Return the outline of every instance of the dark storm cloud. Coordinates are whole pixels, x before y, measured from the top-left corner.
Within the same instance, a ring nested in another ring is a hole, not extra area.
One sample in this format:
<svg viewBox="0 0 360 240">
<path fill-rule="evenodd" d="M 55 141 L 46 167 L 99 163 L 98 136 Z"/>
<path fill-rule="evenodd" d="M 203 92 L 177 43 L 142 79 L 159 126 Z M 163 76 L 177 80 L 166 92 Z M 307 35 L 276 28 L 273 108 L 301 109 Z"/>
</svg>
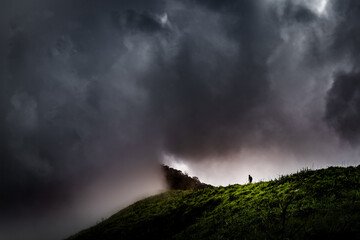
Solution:
<svg viewBox="0 0 360 240">
<path fill-rule="evenodd" d="M 273 82 L 280 79 L 272 79 L 273 70 L 269 68 L 269 61 L 276 52 L 277 48 L 286 42 L 282 36 L 287 28 L 295 28 L 299 25 L 311 24 L 318 19 L 316 13 L 303 4 L 286 1 L 278 5 L 264 5 L 260 2 L 254 1 L 184 1 L 186 19 L 182 19 L 180 14 L 172 13 L 171 17 L 177 24 L 178 30 L 185 33 L 180 36 L 178 49 L 172 63 L 163 63 L 159 59 L 159 65 L 154 67 L 152 81 L 145 82 L 150 95 L 150 103 L 162 123 L 164 138 L 164 150 L 171 154 L 190 159 L 203 159 L 230 154 L 238 151 L 245 145 L 252 145 L 263 146 L 269 143 L 284 146 L 295 149 L 300 145 L 297 136 L 302 129 L 296 129 L 294 121 L 290 119 L 277 105 L 278 89 L 274 89 Z M 315 41 L 307 43 L 303 48 L 317 48 Z M 303 57 L 303 61 L 314 56 L 310 54 Z M 285 76 L 280 76 L 281 80 L 286 80 Z M 315 34 L 308 37 L 316 39 Z M 187 5 L 194 2 L 198 5 Z M 191 13 L 190 8 L 196 9 Z M 157 66 L 161 68 L 156 71 Z"/>
<path fill-rule="evenodd" d="M 340 136 L 350 141 L 358 141 L 360 137 L 360 124 L 359 126 L 360 118 L 360 73 L 342 73 L 336 77 L 327 97 L 326 113 L 325 117 L 331 127 L 332 127 L 338 132 Z"/>
<path fill-rule="evenodd" d="M 133 8 L 140 12 L 151 9 L 157 5 L 154 1 L 151 8 L 136 1 L 119 4 L 114 1 L 104 1 L 100 4 L 96 1 L 81 1 L 72 4 L 68 2 L 63 3 L 34 1 L 24 13 L 20 2 L 10 4 L 2 16 L 6 25 L 1 29 L 3 54 L 1 58 L 2 65 L 1 78 L 1 145 L 0 149 L 1 159 L 0 208 L 3 217 L 7 213 L 13 215 L 16 210 L 46 208 L 50 205 L 68 200 L 69 192 L 79 184 L 84 183 L 115 162 L 123 159 L 134 158 L 144 159 L 143 153 L 150 159 L 157 154 L 157 148 L 150 143 L 144 143 L 148 140 L 146 134 L 156 138 L 156 134 L 148 134 L 144 123 L 138 121 L 143 115 L 143 104 L 137 94 L 141 94 L 136 89 L 131 93 L 131 73 L 123 77 L 119 69 L 110 70 L 124 50 L 122 43 L 123 37 L 110 20 L 112 10 L 121 11 L 128 15 L 128 8 Z M 129 28 L 140 27 L 142 31 L 154 27 L 156 22 L 153 17 L 133 13 Z M 132 165 L 131 161 L 124 160 L 124 165 Z M 142 148 L 139 154 L 134 152 L 138 147 Z"/>
<path fill-rule="evenodd" d="M 340 137 L 347 140 L 356 145 L 357 145 L 360 137 L 360 130 L 359 126 L 360 114 L 360 76 L 359 72 L 360 56 L 360 3 L 357 1 L 338 1 L 334 3 L 337 10 L 339 22 L 335 30 L 334 38 L 330 52 L 333 57 L 337 58 L 341 56 L 347 58 L 349 65 L 347 68 L 335 74 L 333 83 L 327 95 L 326 110 L 325 119 L 332 128 L 338 133 Z"/>
<path fill-rule="evenodd" d="M 165 150 L 175 155 L 191 157 L 204 157 L 216 154 L 223 154 L 238 149 L 248 127 L 247 123 L 252 110 L 259 104 L 266 101 L 269 89 L 269 84 L 266 76 L 267 72 L 266 58 L 274 44 L 273 34 L 269 25 L 263 25 L 253 19 L 254 15 L 246 16 L 225 16 L 219 19 L 212 19 L 211 11 L 205 10 L 204 14 L 199 16 L 188 15 L 188 17 L 196 19 L 188 32 L 180 37 L 176 55 L 171 63 L 163 61 L 159 64 L 159 68 L 154 74 L 150 83 L 146 82 L 150 95 L 151 106 L 160 118 L 163 126 Z M 242 12 L 255 12 L 256 8 L 248 1 L 242 1 Z M 262 42 L 266 37 L 268 42 Z"/>
<path fill-rule="evenodd" d="M 342 68 L 335 59 L 348 59 L 355 66 L 358 48 L 357 35 L 358 15 L 356 11 L 355 1 L 335 1 L 332 6 L 335 22 L 318 12 L 309 1 L 265 1 L 243 0 L 212 1 L 194 0 L 164 1 L 54 1 L 8 1 L 3 4 L 0 26 L 0 156 L 1 160 L 0 211 L 9 215 L 39 212 L 65 205 L 72 200 L 79 190 L 111 173 L 123 182 L 130 182 L 146 173 L 150 166 L 157 165 L 164 153 L 193 161 L 232 154 L 249 147 L 262 149 L 273 146 L 296 152 L 311 152 L 327 132 L 322 116 L 326 99 L 326 119 L 340 133 L 349 126 L 342 120 L 356 122 L 358 115 L 348 115 L 352 108 L 347 105 L 359 100 L 354 90 L 351 100 L 342 96 L 356 83 L 347 79 L 357 79 L 357 74 L 340 75 L 325 98 L 330 74 Z"/>
<path fill-rule="evenodd" d="M 291 1 L 287 1 L 285 4 L 284 12 L 284 16 L 286 20 L 297 23 L 308 23 L 313 21 L 317 19 L 316 13 L 315 13 L 309 9 L 307 7 L 303 6 L 294 5 Z"/>
<path fill-rule="evenodd" d="M 132 10 L 128 10 L 125 12 L 114 12 L 112 13 L 112 17 L 114 24 L 118 26 L 120 31 L 121 30 L 125 30 L 136 31 L 136 30 L 144 32 L 149 32 L 149 33 L 163 30 L 159 17 L 157 20 L 156 16 L 152 16 L 151 14 L 147 12 L 137 13 L 136 11 Z"/>
<path fill-rule="evenodd" d="M 334 51 L 334 55 L 338 57 L 342 55 L 348 55 L 359 64 L 360 59 L 359 56 L 360 47 L 359 43 L 360 41 L 359 37 L 360 29 L 360 3 L 357 1 L 346 0 L 344 1 L 335 1 L 334 6 L 337 11 L 338 15 L 338 23 L 335 29 L 334 40 L 331 51 L 332 50 Z M 357 68 L 359 66 L 354 66 Z"/>
</svg>

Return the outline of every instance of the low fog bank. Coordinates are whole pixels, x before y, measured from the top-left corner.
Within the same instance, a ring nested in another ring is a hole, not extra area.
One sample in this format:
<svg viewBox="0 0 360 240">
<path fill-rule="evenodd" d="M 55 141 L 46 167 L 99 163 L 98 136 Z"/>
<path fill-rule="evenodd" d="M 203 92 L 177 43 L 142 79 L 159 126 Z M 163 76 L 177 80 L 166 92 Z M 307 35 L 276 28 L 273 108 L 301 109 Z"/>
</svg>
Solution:
<svg viewBox="0 0 360 240">
<path fill-rule="evenodd" d="M 94 179 L 87 184 L 74 190 L 71 196 L 71 199 L 65 202 L 59 202 L 58 205 L 44 206 L 44 208 L 39 207 L 31 209 L 25 207 L 13 215 L 8 215 L 0 219 L 0 238 L 8 240 L 40 240 L 63 239 L 72 235 L 99 222 L 131 204 L 146 197 L 166 191 L 166 185 L 163 174 L 162 169 L 154 166 L 146 169 L 141 176 L 132 171 L 132 176 L 127 176 L 114 174 L 109 170 L 107 175 Z M 138 168 L 136 173 L 142 172 Z M 121 171 L 112 169 L 114 171 L 120 172 Z"/>
</svg>

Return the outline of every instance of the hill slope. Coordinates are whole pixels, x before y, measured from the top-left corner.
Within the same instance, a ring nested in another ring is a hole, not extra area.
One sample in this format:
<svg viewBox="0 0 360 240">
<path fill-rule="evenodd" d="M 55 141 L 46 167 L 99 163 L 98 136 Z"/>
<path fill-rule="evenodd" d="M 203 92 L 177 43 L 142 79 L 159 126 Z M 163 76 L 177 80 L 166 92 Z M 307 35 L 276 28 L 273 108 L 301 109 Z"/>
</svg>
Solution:
<svg viewBox="0 0 360 240">
<path fill-rule="evenodd" d="M 120 211 L 106 220 L 69 238 L 69 240 L 92 240 L 99 239 L 104 240 L 129 239 L 269 239 L 360 239 L 360 166 L 344 168 L 334 167 L 315 171 L 309 170 L 303 170 L 295 174 L 284 176 L 277 180 L 244 185 L 234 185 L 226 187 L 207 188 L 195 191 L 171 191 L 142 200 Z"/>
</svg>

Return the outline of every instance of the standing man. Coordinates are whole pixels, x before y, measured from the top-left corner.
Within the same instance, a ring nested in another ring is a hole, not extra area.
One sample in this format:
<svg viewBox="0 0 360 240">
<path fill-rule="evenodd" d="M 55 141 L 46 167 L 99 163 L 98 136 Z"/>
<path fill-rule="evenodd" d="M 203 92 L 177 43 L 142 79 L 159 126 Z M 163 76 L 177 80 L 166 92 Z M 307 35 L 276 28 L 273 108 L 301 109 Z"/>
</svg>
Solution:
<svg viewBox="0 0 360 240">
<path fill-rule="evenodd" d="M 252 179 L 251 175 L 248 176 L 249 182 L 250 183 L 252 183 Z"/>
</svg>

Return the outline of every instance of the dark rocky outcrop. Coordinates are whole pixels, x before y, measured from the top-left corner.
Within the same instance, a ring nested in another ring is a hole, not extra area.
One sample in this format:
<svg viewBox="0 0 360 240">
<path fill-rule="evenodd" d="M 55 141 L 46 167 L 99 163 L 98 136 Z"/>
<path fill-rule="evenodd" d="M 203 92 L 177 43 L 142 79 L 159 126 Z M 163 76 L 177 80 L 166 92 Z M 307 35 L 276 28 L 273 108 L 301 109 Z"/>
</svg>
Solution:
<svg viewBox="0 0 360 240">
<path fill-rule="evenodd" d="M 191 177 L 179 170 L 168 167 L 170 166 L 162 165 L 162 167 L 168 187 L 171 190 L 196 190 L 205 188 L 209 187 L 213 187 L 213 186 L 200 182 L 200 180 L 196 177 Z"/>
</svg>

